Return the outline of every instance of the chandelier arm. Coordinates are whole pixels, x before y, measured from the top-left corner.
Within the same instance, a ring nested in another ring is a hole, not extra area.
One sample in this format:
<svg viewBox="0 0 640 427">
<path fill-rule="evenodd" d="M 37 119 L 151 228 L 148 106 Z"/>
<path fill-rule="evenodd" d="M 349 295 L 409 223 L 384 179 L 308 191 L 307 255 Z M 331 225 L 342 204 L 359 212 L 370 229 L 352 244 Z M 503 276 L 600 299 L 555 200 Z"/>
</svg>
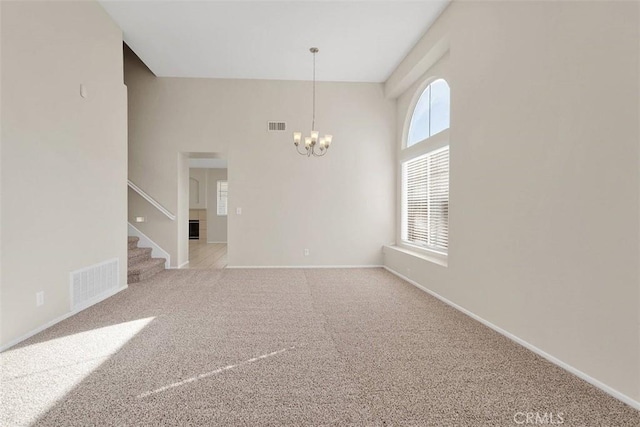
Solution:
<svg viewBox="0 0 640 427">
<path fill-rule="evenodd" d="M 296 149 L 298 153 L 298 154 L 303 155 L 308 155 L 308 150 L 307 150 L 303 152 L 300 151 L 300 147 L 297 145 L 296 144 Z"/>
<path fill-rule="evenodd" d="M 320 154 L 317 153 L 314 148 L 313 153 L 313 155 L 316 157 L 321 157 L 327 154 L 328 149 L 322 150 L 319 151 Z"/>
</svg>

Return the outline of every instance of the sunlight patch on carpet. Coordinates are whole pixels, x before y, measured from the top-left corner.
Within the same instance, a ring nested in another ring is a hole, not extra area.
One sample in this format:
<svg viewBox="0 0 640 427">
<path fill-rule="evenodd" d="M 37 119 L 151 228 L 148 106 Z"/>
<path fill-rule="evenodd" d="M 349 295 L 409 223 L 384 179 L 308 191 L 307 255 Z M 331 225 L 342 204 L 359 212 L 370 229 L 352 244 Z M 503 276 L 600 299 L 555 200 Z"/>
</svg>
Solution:
<svg viewBox="0 0 640 427">
<path fill-rule="evenodd" d="M 102 364 L 116 353 L 130 340 L 151 322 L 155 316 L 107 326 L 7 350 L 0 354 L 0 377 L 2 385 L 0 389 L 0 399 L 4 408 L 0 413 L 0 425 L 24 425 L 33 422 L 65 397 L 69 392 Z"/>
</svg>

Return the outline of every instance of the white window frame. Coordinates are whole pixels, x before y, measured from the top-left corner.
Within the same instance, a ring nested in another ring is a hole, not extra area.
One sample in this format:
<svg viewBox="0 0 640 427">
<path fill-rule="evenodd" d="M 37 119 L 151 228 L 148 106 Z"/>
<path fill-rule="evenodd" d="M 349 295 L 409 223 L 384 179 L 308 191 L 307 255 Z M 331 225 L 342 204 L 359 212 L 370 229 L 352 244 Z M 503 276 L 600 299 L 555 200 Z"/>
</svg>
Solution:
<svg viewBox="0 0 640 427">
<path fill-rule="evenodd" d="M 217 216 L 228 216 L 228 180 L 218 180 L 217 183 L 216 199 L 217 205 Z M 227 189 L 224 193 L 224 204 L 221 204 L 222 194 L 222 184 L 226 184 Z"/>
<path fill-rule="evenodd" d="M 449 128 L 430 136 L 407 147 L 409 133 L 409 129 L 415 108 L 420 98 L 430 84 L 440 79 L 444 79 L 450 87 L 449 81 L 443 76 L 438 76 L 426 80 L 418 89 L 414 95 L 407 114 L 403 132 L 401 149 L 398 157 L 399 163 L 400 203 L 400 221 L 398 244 L 399 246 L 424 255 L 429 259 L 446 266 L 450 245 L 448 240 L 447 251 L 442 251 L 419 245 L 403 240 L 406 228 L 405 214 L 407 209 L 405 196 L 406 192 L 403 174 L 404 164 L 409 161 L 441 149 L 450 145 L 450 132 L 451 122 Z"/>
</svg>

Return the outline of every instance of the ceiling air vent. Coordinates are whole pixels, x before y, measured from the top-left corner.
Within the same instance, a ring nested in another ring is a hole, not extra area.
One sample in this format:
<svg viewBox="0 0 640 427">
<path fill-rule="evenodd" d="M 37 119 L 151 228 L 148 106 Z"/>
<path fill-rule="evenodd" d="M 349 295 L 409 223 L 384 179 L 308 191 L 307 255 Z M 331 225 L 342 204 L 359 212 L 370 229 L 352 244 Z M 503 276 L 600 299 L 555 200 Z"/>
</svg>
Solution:
<svg viewBox="0 0 640 427">
<path fill-rule="evenodd" d="M 271 132 L 285 131 L 286 129 L 286 123 L 284 122 L 279 122 L 271 121 L 269 122 L 268 123 L 268 131 Z"/>
</svg>

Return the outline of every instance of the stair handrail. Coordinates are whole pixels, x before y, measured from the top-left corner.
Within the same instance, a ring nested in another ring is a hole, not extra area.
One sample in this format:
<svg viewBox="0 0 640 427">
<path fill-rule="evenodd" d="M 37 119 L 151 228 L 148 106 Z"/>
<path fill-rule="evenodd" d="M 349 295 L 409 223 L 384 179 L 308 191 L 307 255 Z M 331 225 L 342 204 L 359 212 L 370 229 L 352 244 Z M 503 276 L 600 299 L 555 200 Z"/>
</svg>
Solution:
<svg viewBox="0 0 640 427">
<path fill-rule="evenodd" d="M 146 200 L 171 220 L 175 220 L 176 216 L 163 206 L 157 201 L 147 193 L 130 180 L 128 180 L 128 186 L 135 191 Z"/>
</svg>

